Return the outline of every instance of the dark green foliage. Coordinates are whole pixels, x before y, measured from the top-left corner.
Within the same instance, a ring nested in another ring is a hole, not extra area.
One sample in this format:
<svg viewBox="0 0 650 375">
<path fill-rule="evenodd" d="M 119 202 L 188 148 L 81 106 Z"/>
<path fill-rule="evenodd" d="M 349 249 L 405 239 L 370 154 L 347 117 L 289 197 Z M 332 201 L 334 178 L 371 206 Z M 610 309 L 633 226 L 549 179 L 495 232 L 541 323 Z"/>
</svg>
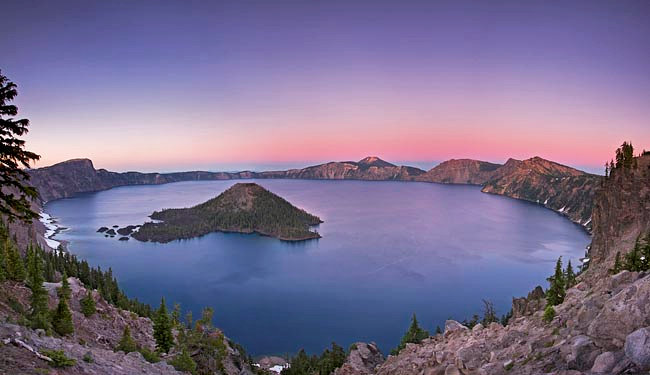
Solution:
<svg viewBox="0 0 650 375">
<path fill-rule="evenodd" d="M 616 169 L 620 168 L 629 169 L 634 166 L 634 149 L 632 143 L 624 142 L 616 151 L 616 162 L 615 167 Z"/>
<path fill-rule="evenodd" d="M 322 221 L 317 217 L 295 207 L 282 198 L 255 184 L 240 184 L 235 185 L 217 197 L 194 207 L 181 209 L 169 209 L 153 213 L 150 218 L 163 221 L 162 223 L 146 223 L 132 236 L 142 241 L 168 242 L 174 240 L 191 238 L 217 231 L 250 233 L 255 232 L 289 240 L 319 238 L 318 234 L 309 230 L 309 226 L 318 224 Z M 249 207 L 241 201 L 247 199 L 252 200 Z"/>
<path fill-rule="evenodd" d="M 172 333 L 172 324 L 171 319 L 168 313 L 164 298 L 162 298 L 161 303 L 154 320 L 154 337 L 156 341 L 156 348 L 163 353 L 168 353 L 171 348 L 174 344 L 174 339 Z"/>
<path fill-rule="evenodd" d="M 174 367 L 178 371 L 188 372 L 191 374 L 196 374 L 197 365 L 196 363 L 189 354 L 186 349 L 183 349 L 180 354 L 177 355 L 171 360 L 167 362 Z"/>
<path fill-rule="evenodd" d="M 94 299 L 91 291 L 89 289 L 86 295 L 86 296 L 81 299 L 80 300 L 81 310 L 85 317 L 90 317 L 95 314 L 96 310 L 96 307 Z"/>
<path fill-rule="evenodd" d="M 282 375 L 329 375 L 342 366 L 346 358 L 346 354 L 343 348 L 333 342 L 331 348 L 324 350 L 320 357 L 315 355 L 309 356 L 302 348 L 297 355 L 291 358 L 290 363 L 290 367 L 282 371 Z"/>
<path fill-rule="evenodd" d="M 139 348 L 138 350 L 145 359 L 147 361 L 151 363 L 156 363 L 160 361 L 160 357 L 158 353 L 147 348 Z"/>
<path fill-rule="evenodd" d="M 119 342 L 115 350 L 118 351 L 123 351 L 124 353 L 128 353 L 138 351 L 138 347 L 135 341 L 131 335 L 130 327 L 127 323 L 124 328 L 122 337 Z"/>
<path fill-rule="evenodd" d="M 53 367 L 57 368 L 61 368 L 73 366 L 76 364 L 76 360 L 67 357 L 63 351 L 64 350 L 42 350 L 40 353 L 54 360 L 49 364 Z"/>
<path fill-rule="evenodd" d="M 43 279 L 41 252 L 40 248 L 35 248 L 30 245 L 27 252 L 28 274 L 27 284 L 32 292 L 30 299 L 31 311 L 29 318 L 31 327 L 35 329 L 43 329 L 47 331 L 51 328 L 50 317 L 48 306 L 48 295 L 43 286 L 44 278 Z"/>
<path fill-rule="evenodd" d="M 642 244 L 641 236 L 638 237 L 632 250 L 625 255 L 621 268 L 626 270 L 636 272 L 646 271 L 650 270 L 650 232 L 645 238 Z"/>
<path fill-rule="evenodd" d="M 94 363 L 94 360 L 91 353 L 89 352 L 88 352 L 84 354 L 83 358 L 82 358 L 84 362 L 89 363 Z"/>
<path fill-rule="evenodd" d="M 57 307 L 54 311 L 52 315 L 52 326 L 55 332 L 63 336 L 74 333 L 74 327 L 72 319 L 72 314 L 70 310 L 66 298 L 60 298 Z"/>
<path fill-rule="evenodd" d="M 58 296 L 69 301 L 71 294 L 71 289 L 69 283 L 67 274 L 64 271 L 62 278 L 62 285 L 57 291 Z"/>
<path fill-rule="evenodd" d="M 499 322 L 499 318 L 497 316 L 496 311 L 492 302 L 487 300 L 483 299 L 484 309 L 484 314 L 481 323 L 484 326 L 488 326 L 490 323 L 495 322 Z"/>
<path fill-rule="evenodd" d="M 501 325 L 505 327 L 509 322 L 512 317 L 513 313 L 512 309 L 510 309 L 510 311 L 502 316 L 500 320 Z"/>
<path fill-rule="evenodd" d="M 478 314 L 474 314 L 471 319 L 465 319 L 460 322 L 463 325 L 471 329 L 475 326 L 480 322 L 480 317 Z"/>
<path fill-rule="evenodd" d="M 112 276 L 112 270 L 104 271 L 100 268 L 91 268 L 85 260 L 80 261 L 76 256 L 63 251 L 45 252 L 39 249 L 38 251 L 45 263 L 45 279 L 49 282 L 55 282 L 56 272 L 70 276 L 79 278 L 87 289 L 96 289 L 106 301 L 122 309 L 133 312 L 143 317 L 152 317 L 152 310 L 150 306 L 141 302 L 136 299 L 129 299 L 120 289 L 116 279 Z"/>
<path fill-rule="evenodd" d="M 31 204 L 38 196 L 36 189 L 27 183 L 30 177 L 25 169 L 30 167 L 30 162 L 40 159 L 40 155 L 24 150 L 25 141 L 19 138 L 28 132 L 29 119 L 17 119 L 13 118 L 18 114 L 18 108 L 14 105 L 10 104 L 18 94 L 16 85 L 0 72 L 0 184 L 2 188 L 0 192 L 0 213 L 10 221 L 19 220 L 30 223 L 39 214 L 32 210 Z"/>
<path fill-rule="evenodd" d="M 176 327 L 180 326 L 181 307 L 179 303 L 175 303 L 174 306 L 171 316 L 173 326 Z"/>
<path fill-rule="evenodd" d="M 402 338 L 398 347 L 391 351 L 392 354 L 397 354 L 405 347 L 407 343 L 420 343 L 424 339 L 429 337 L 429 332 L 421 328 L 420 328 L 415 314 L 413 314 L 410 327 Z"/>
<path fill-rule="evenodd" d="M 443 333 L 441 328 L 438 324 L 438 326 L 436 326 L 436 329 L 435 334 L 441 334 Z"/>
<path fill-rule="evenodd" d="M 556 263 L 555 271 L 554 275 L 548 278 L 549 283 L 550 281 L 550 286 L 546 294 L 547 304 L 553 306 L 563 303 L 566 293 L 565 282 L 565 278 L 564 273 L 562 269 L 562 261 L 560 256 Z"/>
<path fill-rule="evenodd" d="M 10 280 L 19 281 L 24 281 L 26 276 L 26 272 L 22 258 L 17 247 L 12 239 L 8 235 L 4 242 L 4 258 L 6 278 Z"/>
<path fill-rule="evenodd" d="M 567 289 L 573 287 L 576 283 L 576 275 L 573 270 L 571 263 L 569 259 L 565 273 L 565 288 Z"/>
<path fill-rule="evenodd" d="M 555 311 L 552 305 L 548 304 L 545 308 L 543 316 L 543 320 L 548 323 L 550 323 L 553 319 L 555 316 Z"/>
</svg>

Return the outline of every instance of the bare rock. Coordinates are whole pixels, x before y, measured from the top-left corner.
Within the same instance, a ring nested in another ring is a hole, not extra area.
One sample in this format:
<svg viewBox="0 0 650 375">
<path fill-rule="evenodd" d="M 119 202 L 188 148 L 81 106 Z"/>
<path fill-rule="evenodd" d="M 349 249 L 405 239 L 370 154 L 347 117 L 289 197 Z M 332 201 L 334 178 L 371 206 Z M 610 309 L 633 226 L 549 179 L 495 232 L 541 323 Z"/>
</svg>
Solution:
<svg viewBox="0 0 650 375">
<path fill-rule="evenodd" d="M 333 373 L 336 375 L 369 375 L 374 374 L 375 368 L 379 365 L 384 362 L 384 358 L 382 354 L 375 343 L 366 343 L 358 342 L 352 345 L 352 348 L 344 364 Z"/>
<path fill-rule="evenodd" d="M 448 320 L 445 322 L 445 326 L 444 335 L 446 336 L 453 333 L 459 332 L 467 332 L 469 329 L 465 326 L 458 322 L 454 320 Z"/>
<path fill-rule="evenodd" d="M 604 352 L 597 356 L 591 369 L 591 372 L 595 374 L 610 374 L 612 370 L 623 357 L 623 352 Z"/>
<path fill-rule="evenodd" d="M 636 365 L 642 370 L 646 370 L 650 369 L 650 328 L 641 328 L 628 335 L 625 341 L 624 349 L 625 351 L 625 355 Z"/>
</svg>

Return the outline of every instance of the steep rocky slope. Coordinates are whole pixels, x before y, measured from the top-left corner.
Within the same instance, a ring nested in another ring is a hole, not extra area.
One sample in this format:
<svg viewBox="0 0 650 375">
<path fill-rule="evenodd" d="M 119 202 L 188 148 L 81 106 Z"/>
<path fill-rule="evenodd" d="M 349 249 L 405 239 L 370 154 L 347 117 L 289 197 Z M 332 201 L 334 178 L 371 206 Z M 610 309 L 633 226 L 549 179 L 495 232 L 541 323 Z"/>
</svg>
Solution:
<svg viewBox="0 0 650 375">
<path fill-rule="evenodd" d="M 285 178 L 308 179 L 344 179 L 367 180 L 412 180 L 416 177 L 426 173 L 422 170 L 417 168 L 405 166 L 397 166 L 382 160 L 376 157 L 367 157 L 357 162 L 348 161 L 342 162 L 332 162 L 300 169 L 294 169 L 286 171 L 274 172 L 265 172 L 261 173 L 261 178 Z"/>
<path fill-rule="evenodd" d="M 536 157 L 522 161 L 510 159 L 501 167 L 495 170 L 493 175 L 484 184 L 482 192 L 497 194 L 538 203 L 563 214 L 575 222 L 591 229 L 593 197 L 599 186 L 601 177 L 583 172 L 576 169 Z"/>
<path fill-rule="evenodd" d="M 125 353 L 113 351 L 121 338 L 125 325 L 129 326 L 132 337 L 139 346 L 153 350 L 155 344 L 153 336 L 153 325 L 151 320 L 120 309 L 106 302 L 96 290 L 92 292 L 96 305 L 97 313 L 87 318 L 81 311 L 80 300 L 87 294 L 87 290 L 77 278 L 69 278 L 71 290 L 70 304 L 75 331 L 73 335 L 62 337 L 46 336 L 42 330 L 34 330 L 14 324 L 21 321 L 28 309 L 31 290 L 23 283 L 10 281 L 0 282 L 0 342 L 0 374 L 36 374 L 45 373 L 68 374 L 181 374 L 163 360 L 157 363 L 150 363 L 138 352 Z M 253 374 L 250 366 L 237 349 L 232 347 L 228 340 L 224 338 L 226 356 L 223 360 L 224 375 Z M 77 361 L 73 367 L 53 370 L 49 361 L 40 354 L 45 350 L 63 350 L 66 356 Z M 53 309 L 58 302 L 56 289 L 61 286 L 61 282 L 43 284 L 49 292 L 49 307 Z M 83 360 L 88 356 L 93 360 Z"/>
<path fill-rule="evenodd" d="M 492 322 L 487 328 L 479 324 L 471 330 L 452 320 L 447 321 L 444 333 L 424 340 L 421 344 L 410 344 L 397 355 L 376 366 L 371 373 L 379 375 L 432 374 L 501 374 L 647 374 L 650 369 L 650 300 L 650 274 L 646 272 L 623 271 L 613 276 L 607 271 L 612 267 L 616 253 L 629 253 L 639 235 L 645 236 L 650 230 L 650 156 L 637 157 L 638 167 L 627 170 L 617 169 L 610 178 L 603 181 L 603 188 L 596 193 L 593 217 L 593 241 L 589 252 L 590 266 L 578 279 L 578 284 L 568 290 L 564 302 L 555 307 L 556 315 L 549 324 L 542 320 L 543 292 L 536 290 L 527 297 L 513 300 L 513 310 L 518 310 L 507 326 Z M 347 375 L 368 374 L 365 370 L 346 372 Z M 572 170 L 563 170 L 570 177 L 575 177 Z"/>
</svg>

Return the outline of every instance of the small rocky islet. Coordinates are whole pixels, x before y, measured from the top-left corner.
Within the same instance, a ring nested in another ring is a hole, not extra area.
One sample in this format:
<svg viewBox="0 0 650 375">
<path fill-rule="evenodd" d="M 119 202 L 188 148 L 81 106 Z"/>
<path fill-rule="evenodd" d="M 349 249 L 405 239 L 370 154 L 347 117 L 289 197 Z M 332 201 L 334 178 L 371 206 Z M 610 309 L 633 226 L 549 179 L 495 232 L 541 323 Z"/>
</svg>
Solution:
<svg viewBox="0 0 650 375">
<path fill-rule="evenodd" d="M 113 238 L 120 234 L 119 241 L 129 241 L 130 237 L 141 225 L 128 225 L 124 227 L 120 228 L 119 225 L 114 225 L 110 228 L 105 226 L 100 227 L 96 232 L 102 234 L 108 238 Z"/>
</svg>

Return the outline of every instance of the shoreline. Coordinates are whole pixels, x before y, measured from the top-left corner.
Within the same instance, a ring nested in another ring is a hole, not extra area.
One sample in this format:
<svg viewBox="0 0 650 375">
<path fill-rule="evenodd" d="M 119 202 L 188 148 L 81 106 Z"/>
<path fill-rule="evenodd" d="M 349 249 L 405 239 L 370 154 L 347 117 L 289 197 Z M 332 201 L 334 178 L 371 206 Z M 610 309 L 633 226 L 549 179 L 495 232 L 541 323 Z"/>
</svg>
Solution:
<svg viewBox="0 0 650 375">
<path fill-rule="evenodd" d="M 59 233 L 68 229 L 59 225 L 56 218 L 52 216 L 48 213 L 42 209 L 39 213 L 39 221 L 45 226 L 46 230 L 43 236 L 45 241 L 47 245 L 55 251 L 57 251 L 59 247 L 64 244 L 64 241 L 55 240 L 54 237 Z"/>
</svg>

